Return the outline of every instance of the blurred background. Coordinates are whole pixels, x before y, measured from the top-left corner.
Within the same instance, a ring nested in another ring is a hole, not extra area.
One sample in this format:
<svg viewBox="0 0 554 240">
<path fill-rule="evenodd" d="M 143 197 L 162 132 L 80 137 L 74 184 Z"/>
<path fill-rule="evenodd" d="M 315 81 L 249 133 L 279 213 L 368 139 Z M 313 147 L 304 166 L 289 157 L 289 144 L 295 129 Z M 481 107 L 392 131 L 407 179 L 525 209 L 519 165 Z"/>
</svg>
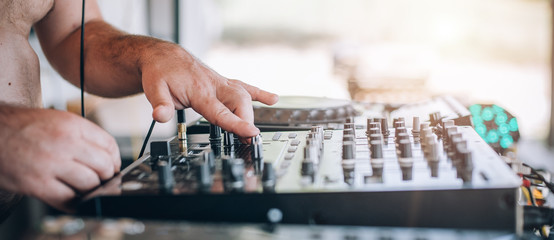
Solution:
<svg viewBox="0 0 554 240">
<path fill-rule="evenodd" d="M 552 160 L 552 154 L 545 145 L 551 125 L 551 72 L 552 18 L 551 1 L 543 0 L 287 0 L 276 1 L 262 0 L 251 1 L 245 0 L 98 0 L 105 20 L 121 29 L 134 34 L 148 35 L 177 42 L 222 75 L 249 83 L 281 95 L 301 95 L 386 103 L 414 103 L 438 95 L 452 95 L 468 106 L 476 103 L 500 105 L 518 118 L 523 144 L 518 153 L 531 159 Z M 87 115 L 117 138 L 123 157 L 135 160 L 151 120 L 151 107 L 143 95 L 120 99 L 104 99 L 87 94 Z M 79 90 L 65 81 L 50 67 L 41 51 L 36 37 L 32 34 L 30 39 L 40 58 L 44 107 L 79 112 Z M 175 123 L 157 124 L 152 139 L 168 138 L 175 135 Z M 31 203 L 18 217 L 39 212 Z M 3 225 L 0 231 L 12 230 Z"/>
<path fill-rule="evenodd" d="M 238 79 L 282 95 L 304 95 L 378 102 L 411 103 L 434 95 L 447 94 L 455 96 L 465 104 L 482 103 L 495 103 L 518 117 L 521 133 L 524 139 L 545 140 L 549 131 L 550 105 L 551 10 L 549 1 L 543 0 L 396 0 L 392 1 L 372 0 L 284 0 L 280 1 L 214 0 L 197 1 L 187 0 L 133 0 L 105 1 L 99 0 L 105 19 L 119 28 L 132 33 L 149 35 L 178 42 L 223 76 Z M 113 116 L 112 112 L 98 116 L 110 132 L 117 136 L 132 131 L 142 138 L 150 120 L 151 108 L 142 97 L 127 99 L 135 104 L 122 103 L 125 109 L 133 113 Z M 79 96 L 76 88 L 66 83 L 43 61 L 41 65 L 45 107 L 64 109 Z M 158 129 L 155 137 L 172 136 L 174 124 L 168 124 L 168 130 Z"/>
</svg>

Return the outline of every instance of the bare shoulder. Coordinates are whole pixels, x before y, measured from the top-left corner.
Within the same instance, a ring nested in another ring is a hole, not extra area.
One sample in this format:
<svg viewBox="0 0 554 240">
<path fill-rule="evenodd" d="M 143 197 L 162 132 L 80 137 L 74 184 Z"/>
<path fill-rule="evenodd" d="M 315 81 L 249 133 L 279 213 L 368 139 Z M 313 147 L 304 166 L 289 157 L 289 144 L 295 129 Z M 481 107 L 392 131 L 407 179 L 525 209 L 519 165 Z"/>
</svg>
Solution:
<svg viewBox="0 0 554 240">
<path fill-rule="evenodd" d="M 19 27 L 30 28 L 30 26 L 40 20 L 53 8 L 55 0 L 0 0 L 0 24 L 17 24 Z"/>
</svg>

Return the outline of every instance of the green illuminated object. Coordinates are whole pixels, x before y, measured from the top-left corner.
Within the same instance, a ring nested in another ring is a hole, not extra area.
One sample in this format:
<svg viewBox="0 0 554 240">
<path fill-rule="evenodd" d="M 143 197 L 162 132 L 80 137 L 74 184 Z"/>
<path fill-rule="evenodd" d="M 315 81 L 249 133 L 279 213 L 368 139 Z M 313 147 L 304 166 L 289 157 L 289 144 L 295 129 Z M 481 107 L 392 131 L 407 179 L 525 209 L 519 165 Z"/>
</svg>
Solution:
<svg viewBox="0 0 554 240">
<path fill-rule="evenodd" d="M 502 153 L 502 149 L 506 149 L 512 147 L 516 143 L 519 138 L 519 128 L 517 119 L 498 105 L 486 105 L 476 104 L 469 107 L 469 110 L 472 115 L 472 119 L 475 130 L 488 144 L 500 153 Z"/>
</svg>

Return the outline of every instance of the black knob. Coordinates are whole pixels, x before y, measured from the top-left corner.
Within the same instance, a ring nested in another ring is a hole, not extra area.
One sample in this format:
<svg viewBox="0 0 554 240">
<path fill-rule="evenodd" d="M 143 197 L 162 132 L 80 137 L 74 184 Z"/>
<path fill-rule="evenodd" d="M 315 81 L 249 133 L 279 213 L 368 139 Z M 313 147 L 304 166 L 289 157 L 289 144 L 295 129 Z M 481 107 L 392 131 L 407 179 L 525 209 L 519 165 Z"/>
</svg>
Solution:
<svg viewBox="0 0 554 240">
<path fill-rule="evenodd" d="M 342 155 L 343 159 L 355 159 L 355 142 L 349 141 L 345 142 L 344 141 L 342 148 Z"/>
<path fill-rule="evenodd" d="M 440 124 L 441 118 L 442 120 L 441 113 L 439 112 L 436 112 L 429 114 L 430 124 L 432 126 L 436 126 Z"/>
<path fill-rule="evenodd" d="M 401 127 L 405 127 L 405 122 L 403 121 L 398 120 L 400 121 L 396 121 L 393 126 L 397 129 Z"/>
<path fill-rule="evenodd" d="M 202 162 L 206 165 L 207 165 L 211 173 L 214 173 L 215 171 L 215 156 L 212 150 L 207 150 L 202 153 Z"/>
<path fill-rule="evenodd" d="M 400 133 L 397 135 L 396 142 L 399 143 L 400 143 L 400 141 L 404 140 L 408 140 L 410 139 L 409 134 L 405 133 Z"/>
<path fill-rule="evenodd" d="M 395 137 L 398 138 L 398 135 L 401 133 L 408 133 L 406 128 L 404 127 L 398 127 L 397 129 L 396 127 L 395 133 Z"/>
<path fill-rule="evenodd" d="M 347 128 L 349 129 L 344 129 L 343 131 L 343 135 L 355 135 L 355 133 L 354 129 L 353 129 Z"/>
<path fill-rule="evenodd" d="M 371 143 L 370 148 L 371 154 L 371 158 L 374 159 L 378 159 L 383 158 L 383 146 L 382 141 L 378 140 L 373 140 L 369 143 Z"/>
<path fill-rule="evenodd" d="M 258 136 L 251 138 L 251 157 L 253 161 L 263 161 L 263 143 L 260 137 Z"/>
<path fill-rule="evenodd" d="M 375 128 L 371 128 L 369 131 L 370 136 L 372 134 L 381 134 L 381 129 L 377 127 L 373 127 Z"/>
<path fill-rule="evenodd" d="M 380 123 L 381 127 L 381 132 L 384 136 L 388 136 L 389 135 L 388 124 L 388 120 L 385 118 L 379 118 Z"/>
<path fill-rule="evenodd" d="M 301 175 L 303 176 L 307 176 L 311 177 L 311 181 L 313 182 L 314 181 L 315 173 L 315 165 L 313 161 L 302 161 L 301 170 Z"/>
<path fill-rule="evenodd" d="M 370 137 L 370 141 L 374 141 L 376 140 L 383 141 L 383 135 L 379 133 L 380 134 L 372 134 L 368 137 Z M 370 143 L 371 145 L 371 142 Z"/>
<path fill-rule="evenodd" d="M 211 173 L 210 166 L 206 163 L 200 163 L 196 165 L 196 174 L 198 186 L 198 191 L 201 192 L 210 192 L 211 187 L 213 182 L 212 175 L 212 171 Z"/>
<path fill-rule="evenodd" d="M 270 193 L 275 191 L 276 177 L 275 171 L 273 167 L 272 163 L 266 162 L 264 164 L 262 176 L 262 180 L 263 192 L 266 193 Z"/>
<path fill-rule="evenodd" d="M 234 136 L 233 136 L 234 134 L 230 132 L 226 131 L 224 133 L 224 147 L 228 147 L 232 145 L 233 145 L 234 141 Z"/>
<path fill-rule="evenodd" d="M 242 192 L 244 189 L 244 160 L 240 158 L 236 158 L 234 159 L 228 159 L 227 163 L 228 167 L 227 174 L 227 189 L 233 192 Z"/>
<path fill-rule="evenodd" d="M 157 162 L 158 177 L 159 189 L 161 193 L 168 194 L 172 193 L 173 185 L 173 175 L 171 170 L 170 159 L 169 161 L 163 160 L 161 160 Z"/>
<path fill-rule="evenodd" d="M 161 156 L 170 156 L 172 152 L 171 151 L 170 141 L 154 141 L 150 143 L 150 154 L 154 160 Z"/>
<path fill-rule="evenodd" d="M 351 134 L 347 134 L 343 135 L 343 141 L 355 141 L 355 136 Z"/>
<path fill-rule="evenodd" d="M 212 124 L 210 124 L 209 133 L 209 137 L 210 141 L 215 140 L 220 140 L 221 138 L 221 128 L 219 126 Z"/>
<path fill-rule="evenodd" d="M 403 158 L 410 158 L 412 157 L 412 153 L 411 142 L 408 140 L 404 140 L 406 139 L 399 141 L 399 145 L 400 157 Z"/>
</svg>

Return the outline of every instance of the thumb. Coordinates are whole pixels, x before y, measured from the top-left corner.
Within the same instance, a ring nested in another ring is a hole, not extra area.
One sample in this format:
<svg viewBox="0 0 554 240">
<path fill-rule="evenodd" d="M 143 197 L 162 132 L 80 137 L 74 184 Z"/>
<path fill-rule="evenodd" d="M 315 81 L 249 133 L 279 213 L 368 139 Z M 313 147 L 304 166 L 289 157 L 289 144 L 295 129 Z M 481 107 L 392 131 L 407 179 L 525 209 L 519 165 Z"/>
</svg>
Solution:
<svg viewBox="0 0 554 240">
<path fill-rule="evenodd" d="M 173 118 L 174 112 L 175 107 L 172 100 L 171 94 L 168 87 L 166 83 L 162 81 L 160 81 L 153 85 L 149 92 L 145 88 L 145 94 L 147 98 L 150 102 L 152 106 L 153 110 L 152 116 L 155 121 L 164 123 L 168 121 Z"/>
</svg>

